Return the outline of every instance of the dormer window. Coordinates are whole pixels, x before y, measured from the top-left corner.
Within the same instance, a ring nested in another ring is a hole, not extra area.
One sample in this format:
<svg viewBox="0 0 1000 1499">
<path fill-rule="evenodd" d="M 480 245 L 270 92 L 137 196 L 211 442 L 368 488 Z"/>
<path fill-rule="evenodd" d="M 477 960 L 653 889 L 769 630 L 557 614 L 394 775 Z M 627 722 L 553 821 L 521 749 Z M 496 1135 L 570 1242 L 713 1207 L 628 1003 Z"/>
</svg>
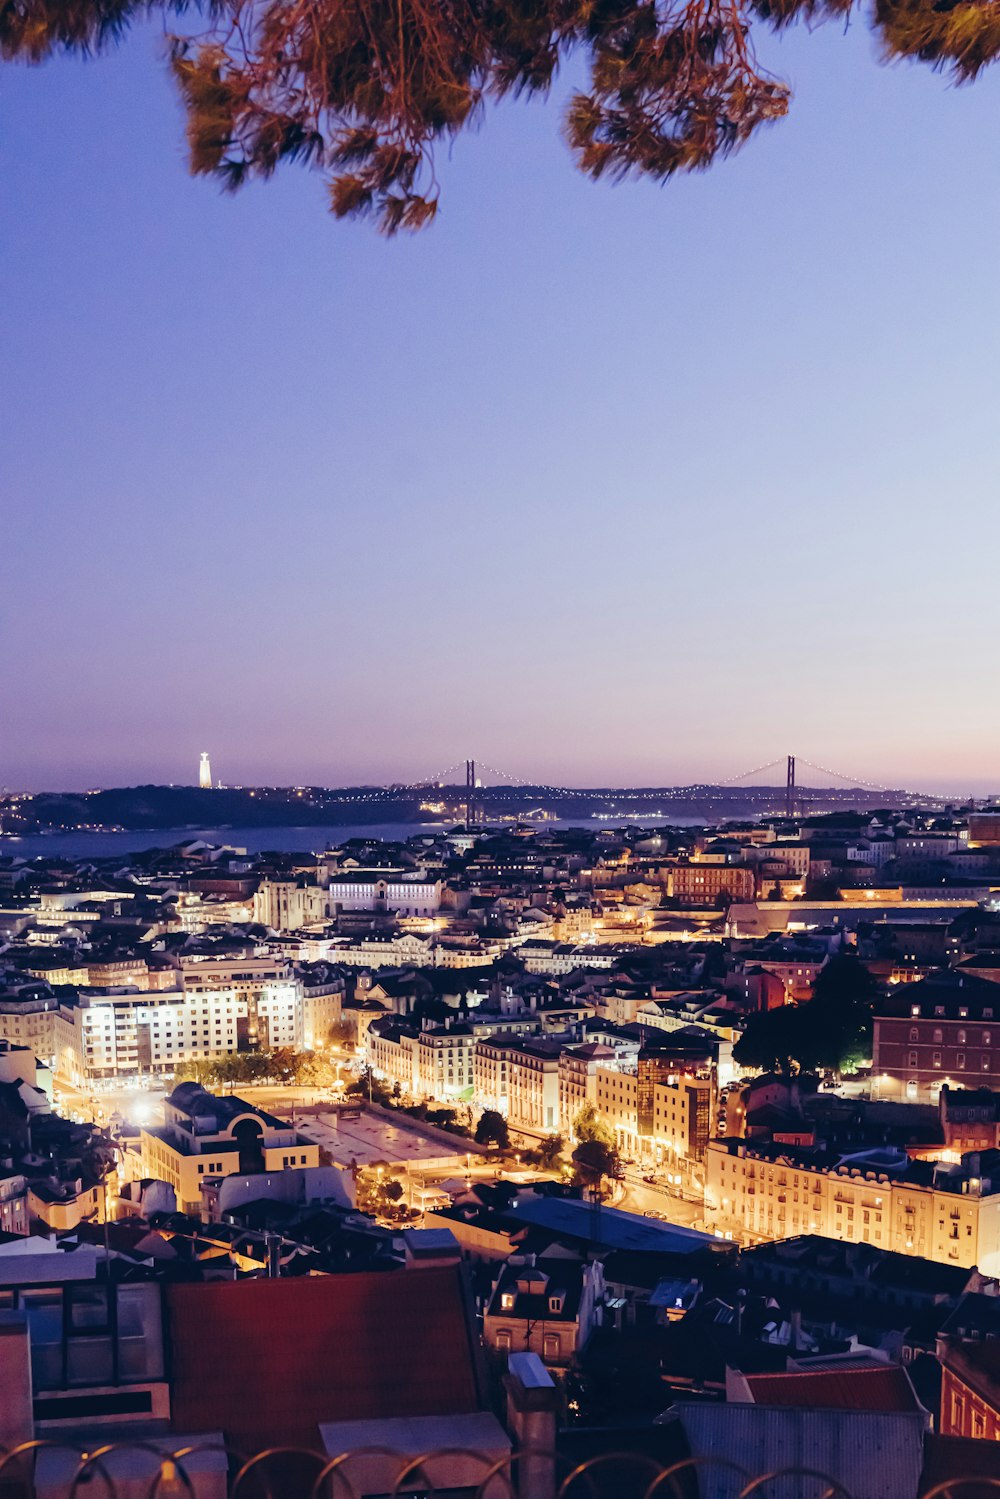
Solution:
<svg viewBox="0 0 1000 1499">
<path fill-rule="evenodd" d="M 937 1005 L 934 1009 L 935 1016 L 943 1016 L 945 1012 L 945 1007 L 942 1005 Z"/>
<path fill-rule="evenodd" d="M 515 1295 L 511 1292 L 504 1292 L 501 1296 L 501 1307 L 505 1310 L 513 1310 L 515 1305 Z"/>
<path fill-rule="evenodd" d="M 564 1306 L 564 1298 L 562 1294 L 554 1294 L 549 1297 L 548 1303 L 550 1312 L 557 1314 L 561 1314 Z"/>
<path fill-rule="evenodd" d="M 911 1015 L 914 1017 L 919 1017 L 920 1013 L 921 1013 L 920 1006 L 915 1004 L 911 1006 Z"/>
</svg>

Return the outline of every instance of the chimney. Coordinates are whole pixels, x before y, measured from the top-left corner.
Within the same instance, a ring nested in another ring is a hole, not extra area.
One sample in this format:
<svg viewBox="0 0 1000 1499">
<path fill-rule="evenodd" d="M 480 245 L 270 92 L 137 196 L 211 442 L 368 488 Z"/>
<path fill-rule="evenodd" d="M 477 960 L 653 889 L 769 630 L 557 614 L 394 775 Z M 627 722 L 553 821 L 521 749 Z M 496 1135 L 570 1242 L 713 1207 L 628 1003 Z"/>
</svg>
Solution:
<svg viewBox="0 0 1000 1499">
<path fill-rule="evenodd" d="M 510 1354 L 504 1382 L 507 1397 L 506 1416 L 508 1429 L 514 1442 L 514 1455 L 525 1454 L 517 1464 L 519 1499 L 553 1499 L 556 1491 L 555 1447 L 556 1425 L 556 1391 L 552 1378 L 536 1353 L 524 1352 Z"/>
</svg>

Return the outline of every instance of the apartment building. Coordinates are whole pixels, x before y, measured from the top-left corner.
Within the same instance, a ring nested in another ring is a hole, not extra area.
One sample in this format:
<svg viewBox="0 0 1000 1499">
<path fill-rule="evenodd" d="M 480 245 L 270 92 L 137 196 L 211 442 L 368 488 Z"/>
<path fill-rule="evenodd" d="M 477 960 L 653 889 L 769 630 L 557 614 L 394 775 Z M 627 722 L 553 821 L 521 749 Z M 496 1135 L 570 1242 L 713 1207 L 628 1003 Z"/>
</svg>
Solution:
<svg viewBox="0 0 1000 1499">
<path fill-rule="evenodd" d="M 0 1039 L 30 1048 L 37 1058 L 50 1066 L 54 1064 L 57 1049 L 56 1022 L 60 1003 L 47 984 L 35 982 L 26 984 L 13 984 L 0 993 Z"/>
<path fill-rule="evenodd" d="M 881 1097 L 915 1100 L 935 1099 L 943 1085 L 961 1088 L 1000 1088 L 1000 984 L 944 969 L 919 982 L 898 987 L 880 1003 L 873 1024 L 873 1071 L 878 1077 Z"/>
<path fill-rule="evenodd" d="M 942 1369 L 942 1378 L 938 1428 L 942 1435 L 1000 1442 L 1000 1310 L 995 1296 L 973 1291 L 964 1295 L 939 1330 L 935 1350 Z"/>
<path fill-rule="evenodd" d="M 60 1078 L 84 1089 L 97 1081 L 160 1073 L 171 1074 L 180 1060 L 207 1059 L 230 1054 L 257 1044 L 267 1048 L 298 1047 L 302 1044 L 302 1004 L 296 984 L 266 986 L 258 998 L 248 1002 L 232 990 L 152 993 L 85 991 L 60 1004 L 55 1017 L 55 1071 Z"/>
<path fill-rule="evenodd" d="M 888 1149 L 873 1149 L 842 1157 L 830 1152 L 727 1139 L 710 1141 L 706 1150 L 705 1224 L 728 1237 L 764 1240 L 812 1233 L 967 1267 L 977 1266 L 984 1275 L 1000 1274 L 1000 1151 L 967 1152 L 958 1163 L 910 1161 L 905 1155 Z"/>
<path fill-rule="evenodd" d="M 365 968 L 434 966 L 437 960 L 437 951 L 433 940 L 409 932 L 391 936 L 369 936 L 348 942 L 331 949 L 329 956 L 336 963 Z"/>
<path fill-rule="evenodd" d="M 495 1109 L 504 1114 L 513 1130 L 521 1128 L 533 1133 L 556 1132 L 559 1126 L 560 1110 L 559 1075 L 559 1043 L 534 1039 L 520 1040 L 508 1035 L 499 1035 L 478 1041 L 475 1047 L 473 1072 L 474 1098 L 481 1107 Z"/>
<path fill-rule="evenodd" d="M 417 1090 L 418 1096 L 444 1100 L 455 1099 L 462 1096 L 470 1100 L 473 1096 L 474 1077 L 475 1038 L 470 1027 L 461 1023 L 438 1028 L 424 1028 L 418 1035 L 416 1044 Z"/>
<path fill-rule="evenodd" d="M 602 1324 L 604 1286 L 602 1262 L 580 1263 L 557 1257 L 529 1262 L 511 1259 L 501 1269 L 484 1314 L 483 1335 L 486 1345 L 499 1353 L 534 1352 L 550 1367 L 565 1367 L 583 1349 L 594 1329 Z"/>
<path fill-rule="evenodd" d="M 202 1207 L 201 1187 L 203 1180 L 238 1174 L 254 1174 L 320 1165 L 319 1146 L 300 1135 L 291 1125 L 235 1097 L 216 1097 L 194 1083 L 182 1083 L 164 1102 L 164 1126 L 143 1128 L 140 1145 L 143 1177 L 164 1181 L 175 1190 L 178 1210 L 198 1215 Z"/>
<path fill-rule="evenodd" d="M 602 1067 L 597 1069 L 595 1107 L 614 1132 L 618 1148 L 624 1155 L 661 1164 L 702 1161 L 710 1134 L 714 1085 L 711 1076 L 677 1071 L 660 1080 L 654 1079 L 643 1089 L 644 1105 L 640 1127 L 640 1080 L 638 1074 Z"/>
<path fill-rule="evenodd" d="M 566 1138 L 570 1135 L 575 1119 L 587 1102 L 597 1107 L 597 1078 L 600 1070 L 614 1067 L 615 1051 L 601 1042 L 590 1042 L 579 1045 L 564 1047 L 559 1056 L 559 1130 Z"/>
<path fill-rule="evenodd" d="M 420 1032 L 416 1025 L 390 1013 L 370 1021 L 365 1034 L 365 1044 L 368 1064 L 377 1075 L 392 1084 L 398 1084 L 404 1094 L 415 1097 L 419 1096 L 420 1082 L 417 1045 Z"/>
<path fill-rule="evenodd" d="M 756 891 L 756 879 L 754 871 L 748 867 L 699 862 L 670 866 L 667 875 L 667 894 L 687 906 L 714 906 L 721 896 L 737 902 L 753 901 Z"/>
</svg>

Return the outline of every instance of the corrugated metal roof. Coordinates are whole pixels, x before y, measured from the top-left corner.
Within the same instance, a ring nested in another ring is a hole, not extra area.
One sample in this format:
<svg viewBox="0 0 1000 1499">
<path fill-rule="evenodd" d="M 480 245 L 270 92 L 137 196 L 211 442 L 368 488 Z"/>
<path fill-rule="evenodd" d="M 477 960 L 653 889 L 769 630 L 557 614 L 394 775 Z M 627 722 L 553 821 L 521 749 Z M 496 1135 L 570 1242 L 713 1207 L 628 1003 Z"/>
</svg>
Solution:
<svg viewBox="0 0 1000 1499">
<path fill-rule="evenodd" d="M 921 1474 L 925 1423 L 923 1414 L 797 1409 L 746 1404 L 704 1405 L 681 1402 L 672 1408 L 685 1429 L 693 1456 L 725 1460 L 737 1464 L 752 1478 L 789 1467 L 821 1472 L 842 1485 L 852 1499 L 915 1499 Z M 735 1499 L 743 1485 L 735 1472 L 723 1466 L 710 1465 L 699 1469 L 700 1499 Z M 822 1485 L 790 1477 L 767 1486 L 767 1499 L 818 1499 Z"/>
</svg>

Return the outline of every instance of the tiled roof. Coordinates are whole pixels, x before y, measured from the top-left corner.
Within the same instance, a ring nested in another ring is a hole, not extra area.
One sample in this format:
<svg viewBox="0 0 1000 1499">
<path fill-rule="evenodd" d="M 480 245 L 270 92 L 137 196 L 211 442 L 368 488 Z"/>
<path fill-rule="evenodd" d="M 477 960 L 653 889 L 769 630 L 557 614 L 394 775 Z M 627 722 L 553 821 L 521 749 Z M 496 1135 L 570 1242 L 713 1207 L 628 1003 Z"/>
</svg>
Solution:
<svg viewBox="0 0 1000 1499">
<path fill-rule="evenodd" d="M 459 1269 L 446 1268 L 171 1286 L 168 1294 L 174 1374 L 172 1417 L 179 1429 L 222 1429 L 233 1446 L 251 1451 L 282 1442 L 315 1446 L 319 1422 L 462 1413 L 480 1408 L 468 1306 Z"/>
<path fill-rule="evenodd" d="M 746 1381 L 755 1404 L 766 1406 L 790 1406 L 825 1410 L 915 1411 L 921 1408 L 905 1370 L 898 1365 L 881 1368 L 845 1368 L 800 1372 L 747 1375 Z"/>
</svg>

